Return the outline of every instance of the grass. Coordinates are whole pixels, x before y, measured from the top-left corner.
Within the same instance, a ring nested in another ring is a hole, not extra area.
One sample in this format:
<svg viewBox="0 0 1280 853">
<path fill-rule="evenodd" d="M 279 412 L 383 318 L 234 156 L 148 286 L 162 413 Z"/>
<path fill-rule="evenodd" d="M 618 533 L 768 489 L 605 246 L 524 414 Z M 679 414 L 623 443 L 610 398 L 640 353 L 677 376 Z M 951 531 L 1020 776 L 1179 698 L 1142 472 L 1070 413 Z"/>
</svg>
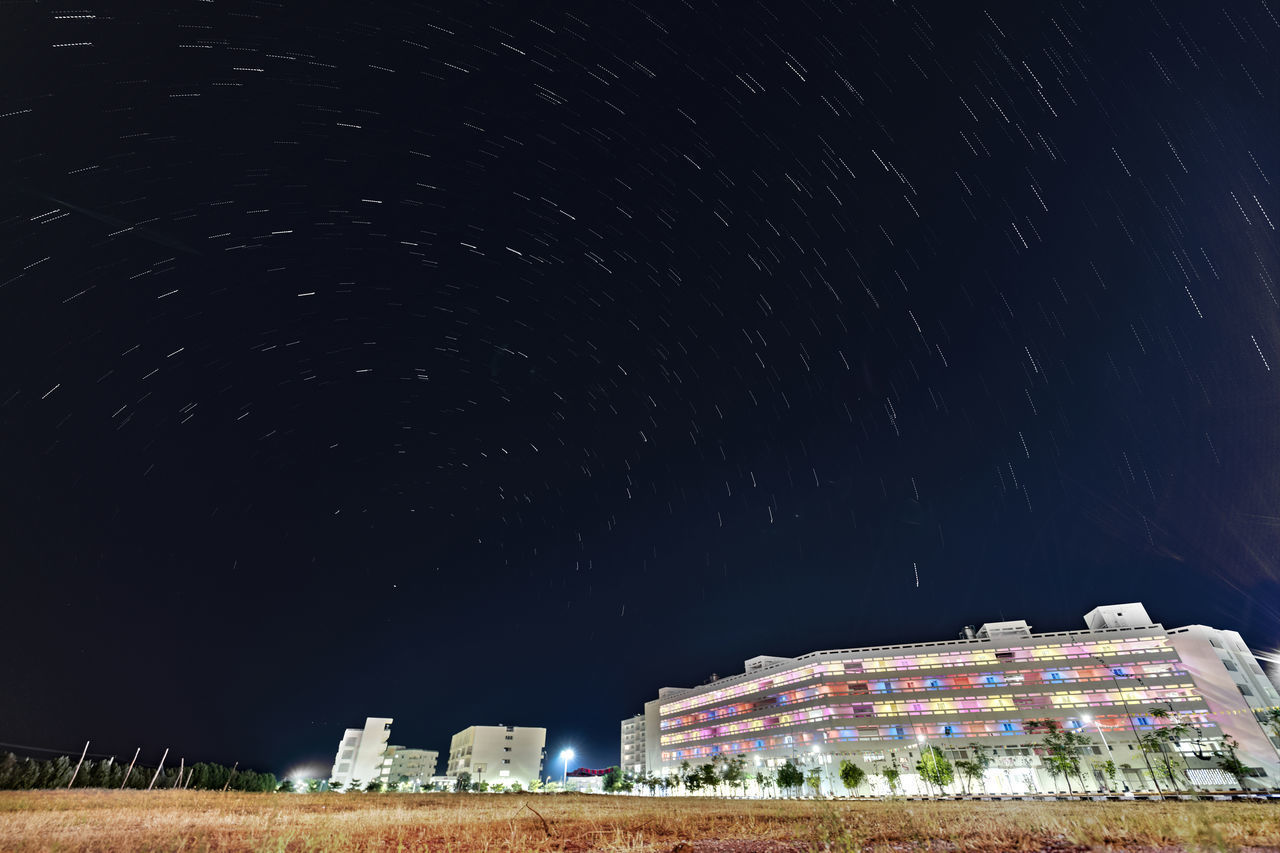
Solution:
<svg viewBox="0 0 1280 853">
<path fill-rule="evenodd" d="M 1239 802 L 907 802 L 759 801 L 648 797 L 404 794 L 293 795 L 78 790 L 0 793 L 0 852 L 17 853 L 36 851 L 145 851 L 303 853 L 494 851 L 676 851 L 680 853 L 775 853 L 808 850 L 978 851 L 1187 850 L 1280 850 L 1280 812 L 1274 804 Z"/>
</svg>

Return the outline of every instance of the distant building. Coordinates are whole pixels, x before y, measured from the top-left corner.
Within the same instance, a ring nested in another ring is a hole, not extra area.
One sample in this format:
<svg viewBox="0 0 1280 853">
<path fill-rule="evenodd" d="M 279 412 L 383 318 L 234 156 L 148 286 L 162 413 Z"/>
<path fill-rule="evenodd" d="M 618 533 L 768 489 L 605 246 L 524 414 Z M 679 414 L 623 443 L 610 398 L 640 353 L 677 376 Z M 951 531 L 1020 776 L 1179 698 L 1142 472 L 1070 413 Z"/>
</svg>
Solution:
<svg viewBox="0 0 1280 853">
<path fill-rule="evenodd" d="M 346 787 L 350 787 L 353 779 L 362 785 L 381 777 L 385 752 L 389 738 L 393 718 L 367 718 L 363 729 L 347 729 L 339 745 L 330 777 L 332 782 L 339 782 Z"/>
<path fill-rule="evenodd" d="M 837 777 L 840 761 L 847 758 L 871 772 L 896 764 L 909 793 L 926 790 L 915 769 L 926 743 L 952 760 L 972 758 L 977 745 L 993 760 L 980 786 L 991 792 L 1017 794 L 1065 789 L 1065 779 L 1047 772 L 1040 734 L 1028 722 L 1048 718 L 1091 739 L 1080 761 L 1091 791 L 1113 787 L 1103 770 L 1109 757 L 1119 769 L 1114 787 L 1148 791 L 1164 781 L 1152 777 L 1156 755 L 1143 752 L 1137 738 L 1176 721 L 1192 727 L 1193 736 L 1169 747 L 1197 787 L 1235 787 L 1237 782 L 1218 768 L 1214 751 L 1228 734 L 1240 742 L 1239 756 L 1249 769 L 1251 788 L 1280 786 L 1280 742 L 1267 731 L 1261 717 L 1280 705 L 1280 695 L 1238 633 L 1198 625 L 1169 629 L 1151 620 L 1140 602 L 1094 608 L 1085 617 L 1086 630 L 1034 633 L 1024 620 L 988 623 L 954 640 L 819 651 L 792 658 L 762 656 L 745 661 L 744 672 L 692 688 L 665 687 L 644 707 L 646 768 L 661 776 L 677 772 L 683 761 L 694 765 L 742 755 L 750 778 L 760 771 L 769 777 L 786 761 L 820 774 L 825 792 L 843 792 Z"/>
<path fill-rule="evenodd" d="M 603 785 L 608 769 L 599 769 L 579 768 L 570 772 L 563 778 L 567 790 L 583 793 L 604 793 Z"/>
<path fill-rule="evenodd" d="M 409 748 L 398 745 L 388 745 L 384 751 L 380 778 L 384 784 L 397 783 L 417 787 L 434 776 L 439 755 L 439 751 Z"/>
<path fill-rule="evenodd" d="M 452 737 L 446 776 L 455 778 L 464 771 L 469 773 L 473 783 L 485 782 L 507 784 L 517 782 L 526 787 L 531 780 L 540 779 L 545 755 L 546 729 L 537 727 L 500 726 L 472 726 L 456 734 Z"/>
<path fill-rule="evenodd" d="M 646 723 L 645 718 L 641 713 L 621 721 L 621 742 L 620 767 L 624 772 L 642 774 L 646 772 Z"/>
</svg>

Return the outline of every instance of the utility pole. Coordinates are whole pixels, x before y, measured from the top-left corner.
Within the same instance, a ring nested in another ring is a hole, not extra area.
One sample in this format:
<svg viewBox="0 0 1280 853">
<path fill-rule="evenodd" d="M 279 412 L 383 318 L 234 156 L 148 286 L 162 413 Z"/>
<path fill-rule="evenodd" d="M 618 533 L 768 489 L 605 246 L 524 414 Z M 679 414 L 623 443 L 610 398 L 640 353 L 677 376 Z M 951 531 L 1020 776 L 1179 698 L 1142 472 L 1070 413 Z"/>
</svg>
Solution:
<svg viewBox="0 0 1280 853">
<path fill-rule="evenodd" d="M 236 761 L 230 773 L 222 791 L 222 792 L 226 792 L 233 777 L 238 767 L 238 761 Z"/>
<path fill-rule="evenodd" d="M 148 787 L 148 791 L 152 790 L 162 770 L 164 762 L 168 755 L 169 748 L 166 748 L 163 755 L 160 763 Z"/>
<path fill-rule="evenodd" d="M 86 754 L 90 742 L 86 741 L 82 754 L 73 774 L 68 784 L 68 789 L 71 788 L 77 776 Z"/>
<path fill-rule="evenodd" d="M 135 755 L 128 768 L 126 775 L 122 781 L 121 788 L 123 790 L 128 780 L 140 751 L 140 746 L 135 750 Z"/>
</svg>

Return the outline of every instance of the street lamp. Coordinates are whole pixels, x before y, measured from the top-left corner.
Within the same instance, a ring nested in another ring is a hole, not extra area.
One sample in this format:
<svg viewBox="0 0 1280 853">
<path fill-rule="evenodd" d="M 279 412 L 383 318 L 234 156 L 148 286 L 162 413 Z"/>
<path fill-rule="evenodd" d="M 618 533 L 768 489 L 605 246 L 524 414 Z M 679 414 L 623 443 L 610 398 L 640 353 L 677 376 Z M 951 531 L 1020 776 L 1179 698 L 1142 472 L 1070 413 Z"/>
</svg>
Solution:
<svg viewBox="0 0 1280 853">
<path fill-rule="evenodd" d="M 574 751 L 570 748 L 566 748 L 559 754 L 563 762 L 562 785 L 563 788 L 567 788 L 567 763 L 574 758 Z"/>
<path fill-rule="evenodd" d="M 1088 714 L 1083 714 L 1081 719 L 1086 724 L 1093 723 L 1101 739 L 1103 747 L 1106 753 L 1107 760 L 1114 765 L 1114 762 L 1111 756 L 1111 750 L 1106 740 L 1104 731 L 1101 727 L 1100 722 Z M 1127 791 L 1127 782 L 1124 782 L 1124 786 Z"/>
</svg>

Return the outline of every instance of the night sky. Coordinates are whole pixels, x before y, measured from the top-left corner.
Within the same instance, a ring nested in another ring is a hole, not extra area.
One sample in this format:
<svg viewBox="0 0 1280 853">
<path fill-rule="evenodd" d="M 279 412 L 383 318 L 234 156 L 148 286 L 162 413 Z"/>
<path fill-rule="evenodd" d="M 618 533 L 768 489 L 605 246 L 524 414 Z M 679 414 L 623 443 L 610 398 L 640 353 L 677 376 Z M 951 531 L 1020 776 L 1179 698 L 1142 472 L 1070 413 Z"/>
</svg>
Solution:
<svg viewBox="0 0 1280 853">
<path fill-rule="evenodd" d="M 1261 651 L 1280 645 L 1280 9 L 1275 2 L 579 2 L 126 2 L 70 9 L 32 1 L 0 4 L 0 561 L 3 570 L 0 741 L 91 752 L 226 761 L 282 773 L 308 759 L 327 767 L 343 729 L 372 714 L 396 717 L 392 742 L 447 751 L 450 734 L 470 724 L 546 725 L 549 757 L 572 745 L 587 767 L 618 762 L 618 724 L 666 685 L 692 686 L 755 655 L 954 637 L 964 624 L 1024 617 L 1040 630 L 1075 628 L 1095 604 L 1142 600 L 1157 622 L 1238 628 Z"/>
</svg>

